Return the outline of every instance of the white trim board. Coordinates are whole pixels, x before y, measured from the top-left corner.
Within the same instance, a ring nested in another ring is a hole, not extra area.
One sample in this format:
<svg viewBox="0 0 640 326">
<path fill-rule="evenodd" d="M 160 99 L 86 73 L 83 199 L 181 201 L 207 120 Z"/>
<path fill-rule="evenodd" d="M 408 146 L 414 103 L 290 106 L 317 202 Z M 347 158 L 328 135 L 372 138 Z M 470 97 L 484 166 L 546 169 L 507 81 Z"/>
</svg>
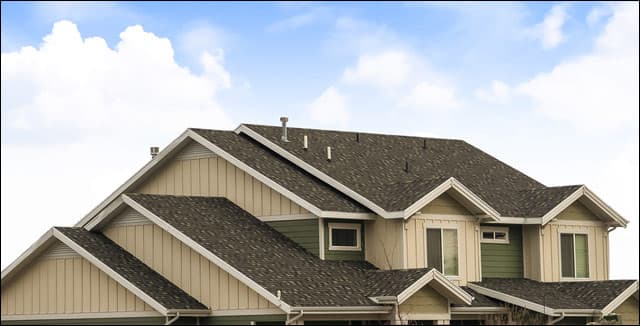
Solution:
<svg viewBox="0 0 640 326">
<path fill-rule="evenodd" d="M 608 315 L 616 309 L 630 297 L 637 294 L 639 290 L 639 285 L 637 279 L 636 281 L 629 286 L 629 287 L 602 309 L 602 315 Z"/>
<path fill-rule="evenodd" d="M 583 185 L 544 215 L 541 219 L 541 223 L 543 226 L 550 222 L 555 218 L 563 211 L 575 202 L 585 197 L 588 201 L 587 205 L 593 207 L 586 207 L 589 209 L 595 209 L 600 211 L 599 217 L 603 214 L 613 221 L 615 226 L 627 227 L 625 226 L 630 222 L 625 219 L 603 201 L 589 189 Z"/>
<path fill-rule="evenodd" d="M 122 195 L 123 201 L 132 208 L 139 212 L 168 233 L 175 237 L 195 251 L 208 259 L 234 277 L 262 296 L 276 306 L 282 309 L 285 313 L 290 311 L 290 306 L 270 292 L 226 262 L 169 224 L 126 195 Z"/>
<path fill-rule="evenodd" d="M 396 296 L 398 305 L 404 302 L 418 291 L 428 284 L 433 281 L 441 286 L 448 291 L 449 296 L 445 295 L 444 296 L 451 300 L 452 298 L 456 300 L 460 303 L 471 305 L 473 297 L 444 276 L 438 271 L 432 268 L 419 279 Z"/>
<path fill-rule="evenodd" d="M 144 311 L 142 312 L 101 312 L 79 313 L 72 313 L 66 314 L 62 313 L 46 314 L 32 314 L 10 315 L 2 315 L 2 320 L 33 320 L 66 319 L 91 319 L 114 318 L 129 318 L 152 317 L 158 317 L 162 318 L 166 317 L 156 311 Z"/>
</svg>

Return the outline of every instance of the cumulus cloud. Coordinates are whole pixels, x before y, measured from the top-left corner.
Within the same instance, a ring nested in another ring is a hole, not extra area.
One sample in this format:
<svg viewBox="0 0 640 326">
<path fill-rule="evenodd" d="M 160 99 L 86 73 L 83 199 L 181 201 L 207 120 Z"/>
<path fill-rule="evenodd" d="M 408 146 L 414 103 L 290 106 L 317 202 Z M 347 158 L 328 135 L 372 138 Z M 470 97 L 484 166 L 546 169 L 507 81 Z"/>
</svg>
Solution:
<svg viewBox="0 0 640 326">
<path fill-rule="evenodd" d="M 323 93 L 310 104 L 307 109 L 313 120 L 319 123 L 327 125 L 346 125 L 349 120 L 349 115 L 347 107 L 347 98 L 338 91 L 339 90 L 332 86 L 326 89 Z"/>
<path fill-rule="evenodd" d="M 505 83 L 499 80 L 493 80 L 489 87 L 477 89 L 474 93 L 479 100 L 494 104 L 505 103 L 509 101 L 511 97 L 511 87 Z"/>
<path fill-rule="evenodd" d="M 548 49 L 554 48 L 563 42 L 565 39 L 562 29 L 565 22 L 566 16 L 565 8 L 562 6 L 553 6 L 542 22 L 534 26 L 531 32 L 533 35 L 541 41 L 543 48 Z"/>
<path fill-rule="evenodd" d="M 639 24 L 637 3 L 614 6 L 612 14 L 602 34 L 596 39 L 593 51 L 586 55 L 570 59 L 557 65 L 549 72 L 542 73 L 517 87 L 518 92 L 527 96 L 531 99 L 537 111 L 557 120 L 568 121 L 581 128 L 595 130 L 612 129 L 635 123 L 637 127 L 638 115 L 638 76 L 638 30 Z"/>
<path fill-rule="evenodd" d="M 354 83 L 367 84 L 383 88 L 400 86 L 408 81 L 411 72 L 412 64 L 408 56 L 405 52 L 396 50 L 391 50 L 370 55 L 366 54 L 359 57 L 355 66 L 347 68 L 343 73 L 342 80 L 347 83 Z"/>
<path fill-rule="evenodd" d="M 111 49 L 102 37 L 83 37 L 75 24 L 66 20 L 56 23 L 40 45 L 24 47 L 17 51 L 1 53 L 2 167 L 2 266 L 6 266 L 52 225 L 72 225 L 149 160 L 148 146 L 165 145 L 188 127 L 232 128 L 231 119 L 217 102 L 217 93 L 231 86 L 231 76 L 224 66 L 223 52 L 203 52 L 199 57 L 203 72 L 196 74 L 190 69 L 176 63 L 171 41 L 146 31 L 140 26 L 129 26 L 120 35 L 120 41 Z M 35 197 L 38 205 L 32 205 Z"/>
<path fill-rule="evenodd" d="M 431 84 L 426 82 L 420 82 L 412 89 L 408 95 L 401 99 L 399 103 L 401 106 L 426 109 L 431 110 L 443 110 L 455 108 L 460 106 L 460 104 L 451 88 L 449 88 Z"/>
<path fill-rule="evenodd" d="M 605 17 L 611 14 L 611 11 L 609 7 L 597 7 L 592 9 L 589 13 L 586 18 L 586 21 L 589 26 L 593 26 L 597 24 Z"/>
</svg>

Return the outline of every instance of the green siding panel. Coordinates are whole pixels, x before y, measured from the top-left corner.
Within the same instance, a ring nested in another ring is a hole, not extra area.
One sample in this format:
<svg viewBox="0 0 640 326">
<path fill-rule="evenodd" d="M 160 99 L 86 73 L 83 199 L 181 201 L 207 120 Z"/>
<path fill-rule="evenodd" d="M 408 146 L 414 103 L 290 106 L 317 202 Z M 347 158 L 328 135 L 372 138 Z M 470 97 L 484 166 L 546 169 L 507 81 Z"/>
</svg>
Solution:
<svg viewBox="0 0 640 326">
<path fill-rule="evenodd" d="M 295 242 L 299 244 L 304 248 L 315 255 L 319 257 L 319 228 L 317 219 L 309 219 L 307 220 L 279 221 L 265 222 L 269 225 Z"/>
<path fill-rule="evenodd" d="M 523 278 L 523 262 L 522 227 L 519 225 L 509 225 L 509 244 L 501 244 L 481 243 L 481 253 L 482 277 L 491 278 Z M 498 226 L 493 224 L 487 226 Z"/>
<path fill-rule="evenodd" d="M 325 259 L 328 260 L 344 260 L 359 261 L 364 260 L 365 236 L 365 229 L 364 223 L 352 220 L 329 219 L 325 219 L 324 224 L 324 237 Z M 351 251 L 329 250 L 329 232 L 328 223 L 346 223 L 361 224 L 361 251 Z"/>
</svg>

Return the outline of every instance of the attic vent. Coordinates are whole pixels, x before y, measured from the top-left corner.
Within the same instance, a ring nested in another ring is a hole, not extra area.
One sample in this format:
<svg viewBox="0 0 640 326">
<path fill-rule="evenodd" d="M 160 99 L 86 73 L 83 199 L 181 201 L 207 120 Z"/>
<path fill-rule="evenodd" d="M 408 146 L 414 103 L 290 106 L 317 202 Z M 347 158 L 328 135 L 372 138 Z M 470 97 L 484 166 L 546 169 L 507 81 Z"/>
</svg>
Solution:
<svg viewBox="0 0 640 326">
<path fill-rule="evenodd" d="M 304 135 L 303 140 L 303 149 L 306 150 L 308 149 L 308 136 L 306 135 Z"/>
<path fill-rule="evenodd" d="M 327 160 L 330 161 L 331 161 L 332 157 L 331 156 L 331 148 L 329 145 L 327 148 Z"/>
<path fill-rule="evenodd" d="M 210 150 L 201 144 L 195 141 L 192 141 L 184 147 L 176 156 L 176 160 L 187 160 L 204 158 L 215 157 L 215 154 Z"/>
<path fill-rule="evenodd" d="M 112 225 L 142 225 L 151 224 L 152 222 L 144 216 L 128 206 L 124 211 L 111 222 Z"/>
<path fill-rule="evenodd" d="M 158 155 L 159 151 L 159 147 L 150 147 L 150 154 L 152 159 L 154 158 Z"/>
<path fill-rule="evenodd" d="M 74 257 L 79 256 L 76 252 L 62 242 L 58 241 L 49 248 L 43 256 L 45 258 L 51 259 L 60 258 Z"/>
<path fill-rule="evenodd" d="M 280 120 L 282 123 L 282 133 L 281 140 L 285 142 L 288 142 L 287 133 L 287 127 L 286 125 L 288 121 L 288 118 L 286 117 L 281 117 Z"/>
</svg>

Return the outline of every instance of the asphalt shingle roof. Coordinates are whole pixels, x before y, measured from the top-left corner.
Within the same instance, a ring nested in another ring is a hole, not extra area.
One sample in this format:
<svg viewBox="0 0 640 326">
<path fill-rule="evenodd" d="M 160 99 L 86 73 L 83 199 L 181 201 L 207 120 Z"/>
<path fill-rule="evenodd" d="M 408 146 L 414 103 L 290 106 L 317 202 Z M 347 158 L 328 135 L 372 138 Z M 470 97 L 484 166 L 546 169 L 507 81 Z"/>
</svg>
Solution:
<svg viewBox="0 0 640 326">
<path fill-rule="evenodd" d="M 580 186 L 548 187 L 462 140 L 428 138 L 312 129 L 288 128 L 288 142 L 281 141 L 281 127 L 257 125 L 244 125 L 302 160 L 372 201 L 387 211 L 400 211 L 405 209 L 450 177 L 454 177 L 504 216 L 523 217 L 540 217 Z M 304 135 L 308 136 L 309 149 L 303 149 L 302 144 Z M 332 149 L 332 160 L 327 160 L 326 149 L 329 145 Z"/>
<path fill-rule="evenodd" d="M 602 309 L 636 281 L 634 280 L 617 280 L 595 281 L 567 282 L 539 282 L 527 279 L 483 279 L 483 282 L 473 282 L 482 287 L 497 291 L 532 302 L 554 309 Z"/>
<path fill-rule="evenodd" d="M 266 224 L 257 219 L 225 198 L 213 197 L 195 197 L 139 194 L 128 194 L 129 197 L 172 226 L 256 282 L 274 295 L 280 290 L 282 300 L 291 306 L 369 306 L 374 305 L 368 296 L 397 295 L 429 271 L 429 268 L 421 269 L 381 271 L 366 262 L 328 261 L 320 259 Z"/>
<path fill-rule="evenodd" d="M 452 304 L 453 307 L 501 307 L 504 305 L 499 301 L 483 295 L 477 292 L 466 286 L 461 286 L 462 289 L 469 294 L 474 297 L 471 306 L 468 306 L 460 304 Z"/>
<path fill-rule="evenodd" d="M 232 131 L 224 131 L 197 129 L 191 129 L 223 150 L 285 188 L 322 210 L 327 211 L 352 212 L 370 212 L 368 209 L 325 183 L 299 168 L 262 145 L 245 135 L 239 135 Z"/>
<path fill-rule="evenodd" d="M 208 308 L 175 285 L 128 252 L 100 233 L 96 233 L 88 231 L 83 228 L 57 227 L 55 228 L 62 233 L 78 245 L 87 251 L 96 258 L 133 284 L 142 291 L 158 302 L 164 307 L 168 309 L 189 309 L 206 310 Z"/>
</svg>

